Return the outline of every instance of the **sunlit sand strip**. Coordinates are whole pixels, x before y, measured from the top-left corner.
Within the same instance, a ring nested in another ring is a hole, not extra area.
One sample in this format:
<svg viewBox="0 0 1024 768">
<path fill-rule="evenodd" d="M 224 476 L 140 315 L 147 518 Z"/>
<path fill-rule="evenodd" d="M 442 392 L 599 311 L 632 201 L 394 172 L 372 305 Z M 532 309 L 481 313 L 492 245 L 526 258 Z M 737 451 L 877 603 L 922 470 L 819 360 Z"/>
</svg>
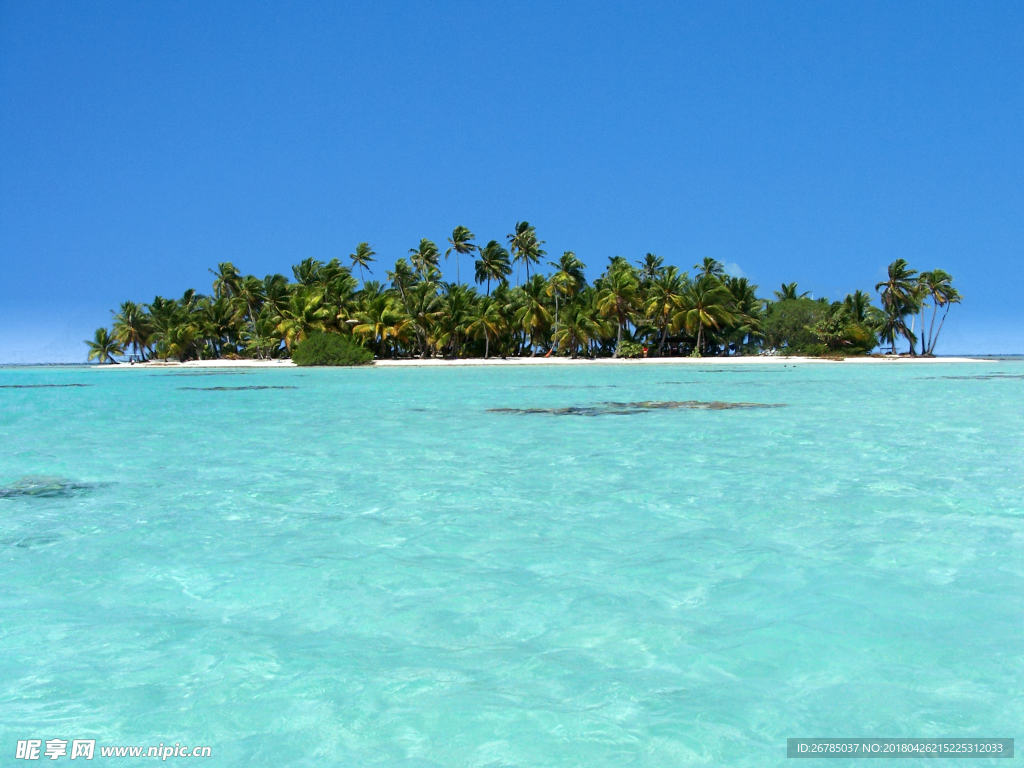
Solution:
<svg viewBox="0 0 1024 768">
<path fill-rule="evenodd" d="M 427 359 L 376 360 L 374 364 L 381 367 L 452 366 L 548 365 L 669 365 L 771 365 L 800 363 L 815 364 L 831 364 L 848 363 L 888 365 L 908 363 L 957 363 L 984 362 L 980 359 L 963 357 L 920 358 L 886 357 L 858 357 L 830 359 L 823 358 L 772 356 L 737 356 L 733 357 L 708 357 L 702 358 L 674 357 L 627 359 L 600 358 L 596 359 L 572 359 L 561 357 L 518 357 L 482 359 L 476 358 L 453 360 Z"/>
<path fill-rule="evenodd" d="M 134 364 L 122 363 L 114 365 L 98 365 L 92 366 L 98 370 L 144 370 L 167 369 L 196 368 L 291 368 L 298 367 L 290 360 L 240 360 L 218 359 L 216 360 L 200 360 L 181 362 L 150 361 Z"/>
<path fill-rule="evenodd" d="M 583 358 L 545 357 L 472 358 L 455 360 L 433 358 L 425 359 L 378 360 L 373 363 L 377 367 L 430 367 L 568 365 L 590 366 L 599 365 L 636 366 L 641 365 L 752 365 L 805 364 L 819 365 L 852 364 L 892 365 L 997 362 L 989 359 L 962 357 L 914 358 L 910 357 L 856 357 L 831 359 L 821 358 L 773 356 L 738 356 L 734 357 L 710 357 L 702 358 L 674 357 L 635 359 L 623 359 L 601 358 L 592 360 Z M 198 360 L 183 363 L 155 361 L 135 364 L 96 365 L 97 370 L 141 370 L 195 368 L 296 368 L 292 360 Z"/>
</svg>

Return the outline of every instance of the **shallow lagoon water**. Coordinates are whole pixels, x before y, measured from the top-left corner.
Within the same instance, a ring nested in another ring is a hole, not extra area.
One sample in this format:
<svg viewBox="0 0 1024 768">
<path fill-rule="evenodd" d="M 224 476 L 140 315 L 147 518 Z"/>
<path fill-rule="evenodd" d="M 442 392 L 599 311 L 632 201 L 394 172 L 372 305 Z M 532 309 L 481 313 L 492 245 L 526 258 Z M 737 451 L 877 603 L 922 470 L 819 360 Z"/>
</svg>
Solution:
<svg viewBox="0 0 1024 768">
<path fill-rule="evenodd" d="M 45 492 L 0 494 L 0 752 L 12 754 L 18 738 L 95 738 L 99 744 L 210 744 L 217 766 L 636 766 L 784 764 L 787 736 L 1020 737 L 1024 699 L 1024 363 L 987 362 L 912 366 L 614 367 L 204 371 L 202 380 L 180 371 L 0 368 L 0 487 Z M 564 417 L 557 410 L 620 403 L 687 401 L 783 404 L 776 408 L 599 410 L 593 418 Z"/>
</svg>

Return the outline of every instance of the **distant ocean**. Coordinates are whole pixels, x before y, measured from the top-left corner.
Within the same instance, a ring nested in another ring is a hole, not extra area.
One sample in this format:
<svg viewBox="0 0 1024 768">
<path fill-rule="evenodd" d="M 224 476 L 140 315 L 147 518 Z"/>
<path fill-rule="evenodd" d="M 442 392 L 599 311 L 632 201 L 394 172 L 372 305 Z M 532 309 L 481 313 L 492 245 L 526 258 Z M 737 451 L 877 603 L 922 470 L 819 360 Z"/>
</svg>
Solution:
<svg viewBox="0 0 1024 768">
<path fill-rule="evenodd" d="M 135 764 L 99 756 L 99 745 L 209 744 L 217 766 L 759 766 L 784 764 L 787 737 L 1011 737 L 1023 735 L 1024 687 L 1024 361 L 909 366 L 634 366 L 427 369 L 98 371 L 63 367 L 5 367 L 0 374 L 0 751 L 10 758 L 19 739 L 95 739 L 99 765 Z"/>
</svg>

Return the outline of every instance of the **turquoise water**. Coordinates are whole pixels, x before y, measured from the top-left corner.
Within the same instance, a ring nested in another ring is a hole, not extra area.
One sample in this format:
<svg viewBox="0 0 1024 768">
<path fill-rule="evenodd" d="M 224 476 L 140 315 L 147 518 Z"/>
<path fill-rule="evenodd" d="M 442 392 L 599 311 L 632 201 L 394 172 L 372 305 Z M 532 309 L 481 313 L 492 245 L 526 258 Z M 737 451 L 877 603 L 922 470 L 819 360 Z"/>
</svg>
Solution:
<svg viewBox="0 0 1024 768">
<path fill-rule="evenodd" d="M 687 366 L 211 371 L 0 369 L 0 649 L 0 754 L 13 756 L 16 739 L 89 738 L 102 745 L 210 744 L 214 757 L 195 764 L 233 766 L 639 766 L 784 764 L 786 737 L 1016 737 L 1024 732 L 1024 363 L 908 366 Z M 672 409 L 586 416 L 487 412 L 491 408 L 564 408 L 618 402 L 690 400 L 786 404 L 781 408 L 719 411 Z M 138 764 L 97 755 L 95 765 Z"/>
</svg>

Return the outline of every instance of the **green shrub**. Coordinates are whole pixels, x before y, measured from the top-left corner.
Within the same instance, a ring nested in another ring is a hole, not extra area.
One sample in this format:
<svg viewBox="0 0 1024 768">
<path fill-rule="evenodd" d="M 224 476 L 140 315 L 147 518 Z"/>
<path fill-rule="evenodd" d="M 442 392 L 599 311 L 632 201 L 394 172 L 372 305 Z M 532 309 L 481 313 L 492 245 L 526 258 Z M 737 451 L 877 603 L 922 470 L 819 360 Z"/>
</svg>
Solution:
<svg viewBox="0 0 1024 768">
<path fill-rule="evenodd" d="M 769 307 L 762 328 L 768 348 L 776 348 L 785 354 L 792 354 L 820 342 L 819 337 L 810 329 L 820 321 L 831 316 L 831 306 L 806 298 L 799 298 L 774 302 Z"/>
<path fill-rule="evenodd" d="M 637 358 L 643 356 L 643 344 L 628 340 L 623 340 L 618 347 L 618 358 Z"/>
<path fill-rule="evenodd" d="M 798 353 L 809 356 L 822 356 L 827 354 L 831 349 L 824 343 L 808 344 L 798 351 L 800 352 Z"/>
<path fill-rule="evenodd" d="M 373 359 L 373 353 L 351 339 L 335 333 L 319 333 L 311 333 L 306 339 L 295 346 L 292 351 L 292 359 L 295 364 L 301 366 L 348 366 L 370 364 Z"/>
<path fill-rule="evenodd" d="M 844 336 L 844 340 L 849 345 L 843 348 L 848 354 L 865 355 L 871 352 L 877 345 L 877 336 L 873 329 L 862 323 L 851 323 L 847 328 Z"/>
<path fill-rule="evenodd" d="M 829 351 L 852 355 L 860 355 L 867 354 L 876 344 L 876 337 L 873 331 L 863 324 L 852 321 L 842 305 L 837 304 L 832 306 L 832 314 L 819 320 L 810 329 L 822 344 L 826 345 Z"/>
</svg>

